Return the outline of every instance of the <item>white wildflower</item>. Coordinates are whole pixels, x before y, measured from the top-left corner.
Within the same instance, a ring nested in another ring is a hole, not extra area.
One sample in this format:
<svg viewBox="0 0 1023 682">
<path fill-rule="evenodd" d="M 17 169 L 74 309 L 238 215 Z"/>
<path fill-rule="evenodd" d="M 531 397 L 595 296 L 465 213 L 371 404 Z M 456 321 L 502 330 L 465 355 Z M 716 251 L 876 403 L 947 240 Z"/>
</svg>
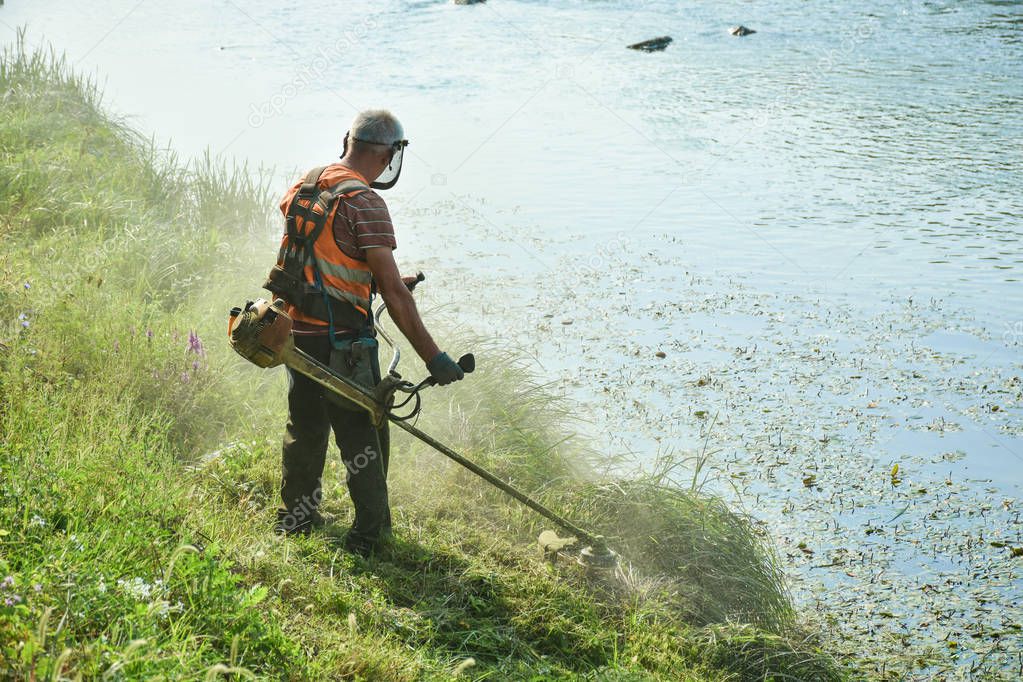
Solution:
<svg viewBox="0 0 1023 682">
<path fill-rule="evenodd" d="M 142 577 L 136 577 L 128 580 L 120 579 L 117 582 L 118 587 L 124 592 L 138 601 L 148 601 L 156 586 L 146 582 Z"/>
</svg>

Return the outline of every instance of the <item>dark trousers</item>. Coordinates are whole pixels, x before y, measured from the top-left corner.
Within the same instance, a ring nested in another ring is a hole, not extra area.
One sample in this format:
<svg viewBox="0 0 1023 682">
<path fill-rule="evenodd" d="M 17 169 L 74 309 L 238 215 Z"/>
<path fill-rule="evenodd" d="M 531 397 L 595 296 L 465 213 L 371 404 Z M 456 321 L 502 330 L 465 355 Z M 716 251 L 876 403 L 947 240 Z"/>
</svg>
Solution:
<svg viewBox="0 0 1023 682">
<path fill-rule="evenodd" d="M 391 523 L 386 479 L 389 455 L 389 432 L 386 424 L 380 429 L 375 427 L 368 413 L 350 403 L 340 405 L 327 399 L 326 390 L 310 379 L 288 368 L 289 380 L 289 414 L 283 446 L 281 495 L 284 509 L 300 520 L 309 518 L 322 500 L 322 478 L 331 430 L 341 453 L 341 457 L 347 471 L 347 485 L 355 510 L 355 519 L 349 536 L 353 540 L 372 544 L 390 531 Z M 369 377 L 365 366 L 352 371 L 351 341 L 344 342 L 348 349 L 332 350 L 327 336 L 296 336 L 297 347 L 340 374 L 364 384 L 379 380 L 375 341 L 371 340 L 374 377 Z"/>
</svg>

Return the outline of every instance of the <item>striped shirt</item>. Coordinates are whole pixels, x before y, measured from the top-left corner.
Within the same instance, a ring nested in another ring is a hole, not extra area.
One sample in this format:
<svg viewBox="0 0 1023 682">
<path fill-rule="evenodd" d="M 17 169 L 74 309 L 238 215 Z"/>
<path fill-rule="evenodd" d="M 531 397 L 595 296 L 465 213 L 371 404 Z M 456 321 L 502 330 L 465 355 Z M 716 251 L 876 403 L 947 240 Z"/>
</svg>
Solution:
<svg viewBox="0 0 1023 682">
<path fill-rule="evenodd" d="M 395 249 L 397 245 L 392 222 L 387 208 L 382 198 L 372 189 L 349 198 L 345 197 L 340 198 L 333 225 L 335 242 L 345 254 L 356 260 L 365 261 L 365 249 L 383 247 Z"/>
</svg>

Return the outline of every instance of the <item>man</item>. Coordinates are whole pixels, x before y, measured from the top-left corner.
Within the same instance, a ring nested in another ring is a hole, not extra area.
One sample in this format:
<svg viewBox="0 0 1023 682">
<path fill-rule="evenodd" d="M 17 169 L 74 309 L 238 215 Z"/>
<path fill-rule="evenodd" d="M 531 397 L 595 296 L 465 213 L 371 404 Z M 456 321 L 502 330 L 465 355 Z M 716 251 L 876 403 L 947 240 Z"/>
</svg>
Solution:
<svg viewBox="0 0 1023 682">
<path fill-rule="evenodd" d="M 411 294 L 414 278 L 401 278 L 393 256 L 396 241 L 387 206 L 373 188 L 386 189 L 397 183 L 406 141 L 400 122 L 386 110 L 371 110 L 357 114 L 345 138 L 344 152 L 339 162 L 310 172 L 289 191 L 280 204 L 289 228 L 283 239 L 280 259 L 266 286 L 288 302 L 296 345 L 340 374 L 371 388 L 381 379 L 370 305 L 375 292 L 381 294 L 393 321 L 425 363 L 429 372 L 442 385 L 463 379 L 463 371 L 446 353 L 441 352 L 422 322 Z M 289 415 L 283 447 L 281 498 L 276 531 L 283 534 L 306 533 L 324 522 L 317 509 L 322 499 L 321 482 L 330 432 L 334 435 L 346 468 L 348 488 L 355 508 L 355 520 L 345 539 L 345 548 L 363 555 L 372 552 L 391 530 L 386 479 L 389 455 L 388 425 L 376 429 L 368 413 L 326 391 L 308 378 L 289 369 Z M 287 270 L 302 281 L 288 289 L 274 286 L 274 276 Z"/>
</svg>

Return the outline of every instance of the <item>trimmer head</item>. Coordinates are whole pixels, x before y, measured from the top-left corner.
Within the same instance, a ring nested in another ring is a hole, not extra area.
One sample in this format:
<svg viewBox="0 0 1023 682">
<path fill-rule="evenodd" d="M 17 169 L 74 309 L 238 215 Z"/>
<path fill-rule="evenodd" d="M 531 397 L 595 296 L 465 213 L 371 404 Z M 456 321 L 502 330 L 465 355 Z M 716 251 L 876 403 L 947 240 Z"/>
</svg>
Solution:
<svg viewBox="0 0 1023 682">
<path fill-rule="evenodd" d="M 575 562 L 590 571 L 614 571 L 618 565 L 618 555 L 608 548 L 603 536 L 590 536 L 591 544 L 583 547 L 575 558 Z M 561 558 L 571 560 L 571 555 L 567 550 L 578 544 L 575 537 L 561 538 L 554 531 L 546 530 L 539 535 L 538 543 L 547 558 Z"/>
<path fill-rule="evenodd" d="M 603 536 L 598 535 L 593 537 L 593 544 L 583 548 L 580 552 L 578 559 L 578 563 L 582 566 L 590 570 L 611 571 L 617 568 L 618 564 L 618 555 L 613 551 L 608 548 Z"/>
</svg>

